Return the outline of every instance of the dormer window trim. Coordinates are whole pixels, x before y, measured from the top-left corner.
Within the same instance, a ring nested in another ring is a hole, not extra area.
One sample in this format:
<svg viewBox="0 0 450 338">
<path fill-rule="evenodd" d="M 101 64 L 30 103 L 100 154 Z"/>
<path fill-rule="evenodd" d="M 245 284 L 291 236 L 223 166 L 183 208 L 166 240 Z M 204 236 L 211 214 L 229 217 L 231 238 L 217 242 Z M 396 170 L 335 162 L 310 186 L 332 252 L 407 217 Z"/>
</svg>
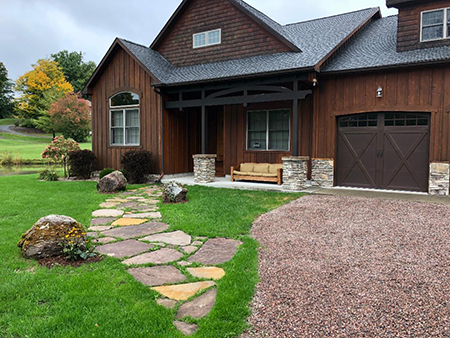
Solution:
<svg viewBox="0 0 450 338">
<path fill-rule="evenodd" d="M 206 47 L 213 46 L 221 44 L 222 40 L 222 31 L 219 27 L 219 29 L 216 29 L 197 33 L 193 34 L 193 49 L 205 48 Z M 214 33 L 218 33 L 218 38 L 217 40 L 217 35 L 213 36 Z"/>
<path fill-rule="evenodd" d="M 449 19 L 450 21 L 450 14 L 449 16 L 450 7 L 445 7 L 447 8 L 440 8 L 431 10 L 423 11 L 421 12 L 420 29 L 420 41 L 421 43 L 426 42 L 438 41 L 450 39 L 450 31 L 449 33 L 450 24 Z M 444 12 L 443 13 L 443 21 L 441 24 L 437 23 L 438 24 L 432 24 L 424 26 L 423 18 L 426 13 L 438 12 L 440 11 Z M 442 26 L 443 31 L 442 36 L 443 37 L 438 38 L 428 39 L 424 40 L 423 35 L 424 28 L 430 27 L 434 27 L 435 26 Z"/>
</svg>

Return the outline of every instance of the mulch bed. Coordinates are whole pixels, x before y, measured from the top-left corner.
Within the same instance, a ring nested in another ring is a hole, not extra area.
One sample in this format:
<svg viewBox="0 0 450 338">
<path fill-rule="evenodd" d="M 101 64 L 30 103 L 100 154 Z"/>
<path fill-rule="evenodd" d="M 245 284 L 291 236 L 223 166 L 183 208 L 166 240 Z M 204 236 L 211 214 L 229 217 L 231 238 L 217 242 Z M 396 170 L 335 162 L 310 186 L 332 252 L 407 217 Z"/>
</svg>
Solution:
<svg viewBox="0 0 450 338">
<path fill-rule="evenodd" d="M 41 130 L 32 128 L 20 127 L 12 126 L 11 128 L 12 130 L 20 133 L 29 134 L 41 135 L 45 134 L 45 132 Z"/>
<path fill-rule="evenodd" d="M 259 270 L 261 279 L 252 304 L 252 314 L 248 321 L 254 328 L 243 337 L 450 337 L 450 206 L 403 201 L 327 196 L 307 196 L 262 216 L 254 224 L 252 234 L 261 244 Z"/>
<path fill-rule="evenodd" d="M 95 263 L 100 261 L 104 258 L 100 256 L 98 256 L 90 257 L 85 260 L 73 261 L 69 260 L 64 256 L 57 256 L 53 257 L 43 258 L 36 261 L 42 266 L 44 266 L 50 269 L 56 266 L 66 266 L 79 267 L 85 264 L 91 263 Z"/>
</svg>

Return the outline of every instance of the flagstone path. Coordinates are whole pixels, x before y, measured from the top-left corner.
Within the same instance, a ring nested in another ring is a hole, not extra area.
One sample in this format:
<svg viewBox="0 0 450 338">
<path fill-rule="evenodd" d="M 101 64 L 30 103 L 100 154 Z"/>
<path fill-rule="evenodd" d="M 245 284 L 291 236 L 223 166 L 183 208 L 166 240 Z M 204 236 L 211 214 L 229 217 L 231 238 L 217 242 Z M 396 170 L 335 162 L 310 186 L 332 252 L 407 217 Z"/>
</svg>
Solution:
<svg viewBox="0 0 450 338">
<path fill-rule="evenodd" d="M 157 299 L 157 304 L 169 309 L 176 309 L 176 319 L 173 324 L 185 335 L 190 335 L 198 331 L 198 325 L 181 321 L 187 317 L 198 319 L 207 316 L 214 306 L 217 292 L 216 282 L 225 276 L 225 272 L 222 268 L 213 266 L 222 264 L 232 259 L 241 242 L 232 239 L 199 237 L 194 238 L 180 230 L 167 232 L 170 225 L 161 222 L 161 215 L 158 211 L 158 205 L 162 192 L 160 187 L 150 186 L 125 192 L 118 197 L 111 198 L 102 203 L 99 210 L 93 212 L 88 234 L 92 242 L 97 244 L 96 249 L 99 253 L 120 259 L 123 264 L 127 267 L 128 271 L 136 280 L 160 293 L 163 298 Z"/>
</svg>

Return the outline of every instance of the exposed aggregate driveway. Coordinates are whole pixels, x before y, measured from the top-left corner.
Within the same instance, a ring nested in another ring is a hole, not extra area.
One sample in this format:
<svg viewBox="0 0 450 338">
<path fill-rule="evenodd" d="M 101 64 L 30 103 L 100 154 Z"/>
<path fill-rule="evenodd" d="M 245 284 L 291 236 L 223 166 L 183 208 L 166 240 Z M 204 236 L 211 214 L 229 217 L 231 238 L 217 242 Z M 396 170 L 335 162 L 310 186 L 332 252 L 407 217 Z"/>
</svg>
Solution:
<svg viewBox="0 0 450 338">
<path fill-rule="evenodd" d="M 254 327 L 243 336 L 250 337 L 450 337 L 450 206 L 403 201 L 333 196 L 307 196 L 262 216 L 253 224 L 252 235 L 261 243 L 259 270 L 261 280 L 252 303 L 252 314 L 248 322 Z"/>
</svg>

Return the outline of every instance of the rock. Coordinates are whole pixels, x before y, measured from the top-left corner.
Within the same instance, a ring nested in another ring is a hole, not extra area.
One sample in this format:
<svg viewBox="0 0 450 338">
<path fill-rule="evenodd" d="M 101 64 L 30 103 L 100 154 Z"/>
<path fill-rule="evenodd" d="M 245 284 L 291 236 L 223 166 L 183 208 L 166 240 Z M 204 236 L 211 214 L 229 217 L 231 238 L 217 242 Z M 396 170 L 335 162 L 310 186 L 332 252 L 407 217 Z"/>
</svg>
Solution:
<svg viewBox="0 0 450 338">
<path fill-rule="evenodd" d="M 110 209 L 101 209 L 94 211 L 92 214 L 93 217 L 107 218 L 114 217 L 118 217 L 123 215 L 124 213 L 124 212 L 120 210 Z"/>
<path fill-rule="evenodd" d="M 89 230 L 96 231 L 104 231 L 108 230 L 112 228 L 112 226 L 93 226 L 89 227 Z"/>
<path fill-rule="evenodd" d="M 84 247 L 86 242 L 86 234 L 82 225 L 74 219 L 70 217 L 57 215 L 50 215 L 40 219 L 23 235 L 18 245 L 21 249 L 23 255 L 27 258 L 43 258 L 57 256 L 61 255 L 63 252 L 63 247 L 60 245 L 69 239 L 75 241 L 82 247 Z"/>
<path fill-rule="evenodd" d="M 177 303 L 176 301 L 168 299 L 159 299 L 156 301 L 158 305 L 162 306 L 168 309 L 174 309 Z"/>
<path fill-rule="evenodd" d="M 96 247 L 96 251 L 102 254 L 117 258 L 121 258 L 125 257 L 132 256 L 145 252 L 152 248 L 152 246 L 148 244 L 133 240 L 128 240 L 119 242 L 116 243 L 108 244 Z"/>
<path fill-rule="evenodd" d="M 122 217 L 127 218 L 139 218 L 143 219 L 144 218 L 146 219 L 161 218 L 161 216 L 160 212 L 150 212 L 146 213 L 139 213 L 127 214 Z"/>
<path fill-rule="evenodd" d="M 187 234 L 182 231 L 176 231 L 174 232 L 157 234 L 148 236 L 141 239 L 139 239 L 143 241 L 154 242 L 161 242 L 174 245 L 189 245 L 191 241 L 191 236 Z"/>
<path fill-rule="evenodd" d="M 136 256 L 123 261 L 122 263 L 127 265 L 131 265 L 135 264 L 136 265 L 152 263 L 153 264 L 165 264 L 171 262 L 176 261 L 184 255 L 173 249 L 163 248 L 158 250 L 142 254 L 143 255 Z"/>
<path fill-rule="evenodd" d="M 156 222 L 148 223 L 139 225 L 123 227 L 116 228 L 109 230 L 103 231 L 102 235 L 124 239 L 136 238 L 139 237 L 146 236 L 158 233 L 165 231 L 169 228 L 168 224 Z"/>
<path fill-rule="evenodd" d="M 115 207 L 120 203 L 116 202 L 104 202 L 100 204 L 100 207 L 103 208 L 113 208 Z"/>
<path fill-rule="evenodd" d="M 93 218 L 90 223 L 92 227 L 93 226 L 98 226 L 107 225 L 111 223 L 117 219 L 114 217 L 102 217 L 100 218 Z"/>
<path fill-rule="evenodd" d="M 224 238 L 217 238 L 213 239 L 209 239 L 203 246 L 199 251 L 189 258 L 189 261 L 199 263 L 206 265 L 214 265 L 221 264 L 227 262 L 232 259 L 236 251 L 238 246 L 242 244 L 241 242 L 236 240 Z"/>
<path fill-rule="evenodd" d="M 114 242 L 118 239 L 110 237 L 101 237 L 103 238 L 99 238 L 91 240 L 92 243 L 99 244 L 107 244 L 113 242 Z"/>
<path fill-rule="evenodd" d="M 157 286 L 170 283 L 175 283 L 182 282 L 186 280 L 186 278 L 178 269 L 173 266 L 155 266 L 157 267 L 134 268 L 127 270 L 135 279 L 139 281 L 143 284 L 147 286 Z"/>
<path fill-rule="evenodd" d="M 87 237 L 92 238 L 98 238 L 98 233 L 93 231 L 91 232 L 87 232 Z"/>
<path fill-rule="evenodd" d="M 164 185 L 164 190 L 162 194 L 162 198 L 164 203 L 178 203 L 185 202 L 188 191 L 180 184 L 175 182 L 171 182 Z"/>
<path fill-rule="evenodd" d="M 187 268 L 187 271 L 193 276 L 199 278 L 212 279 L 216 280 L 220 279 L 225 275 L 225 271 L 221 268 L 215 267 L 200 267 L 196 268 Z"/>
<path fill-rule="evenodd" d="M 127 190 L 126 189 L 127 181 L 124 175 L 119 171 L 115 171 L 104 177 L 98 182 L 97 187 L 98 192 L 103 193 L 115 193 L 123 191 Z"/>
<path fill-rule="evenodd" d="M 175 321 L 173 322 L 177 329 L 185 335 L 189 335 L 188 336 L 193 334 L 198 330 L 198 326 L 195 324 L 190 324 L 183 322 L 179 321 Z"/>
<path fill-rule="evenodd" d="M 215 303 L 217 293 L 217 289 L 216 288 L 209 290 L 205 293 L 199 297 L 193 300 L 182 305 L 179 309 L 176 318 L 179 319 L 185 317 L 189 317 L 198 319 L 206 316 L 212 309 Z"/>
<path fill-rule="evenodd" d="M 194 252 L 198 249 L 196 246 L 189 245 L 189 246 L 180 247 L 180 248 L 184 253 L 189 254 L 190 254 Z"/>
<path fill-rule="evenodd" d="M 164 296 L 171 299 L 178 300 L 186 300 L 193 296 L 198 292 L 209 288 L 216 285 L 213 281 L 204 281 L 203 282 L 189 283 L 185 284 L 164 286 L 152 287 L 152 289 L 158 292 Z"/>
</svg>

